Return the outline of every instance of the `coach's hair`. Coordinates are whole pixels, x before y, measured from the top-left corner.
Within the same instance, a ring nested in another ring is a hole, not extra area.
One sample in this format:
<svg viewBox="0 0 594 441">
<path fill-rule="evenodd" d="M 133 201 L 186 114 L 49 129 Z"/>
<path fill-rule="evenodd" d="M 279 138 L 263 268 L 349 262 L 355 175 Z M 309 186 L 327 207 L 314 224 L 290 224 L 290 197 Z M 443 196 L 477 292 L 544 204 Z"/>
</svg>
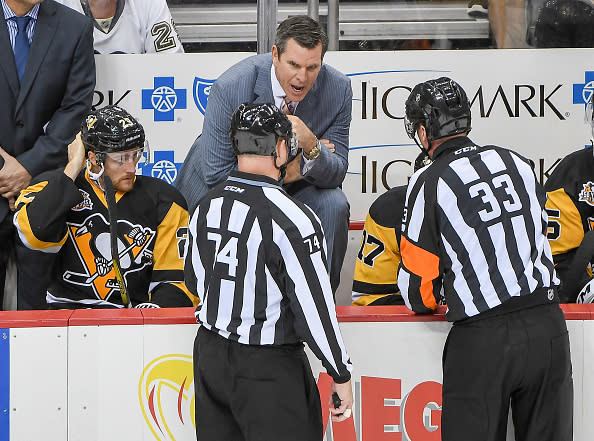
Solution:
<svg viewBox="0 0 594 441">
<path fill-rule="evenodd" d="M 318 22 L 305 15 L 300 15 L 288 18 L 279 24 L 276 33 L 275 45 L 277 46 L 279 56 L 285 51 L 286 47 L 287 41 L 292 38 L 301 46 L 310 49 L 315 48 L 318 44 L 322 43 L 322 59 L 328 47 L 328 37 Z"/>
</svg>

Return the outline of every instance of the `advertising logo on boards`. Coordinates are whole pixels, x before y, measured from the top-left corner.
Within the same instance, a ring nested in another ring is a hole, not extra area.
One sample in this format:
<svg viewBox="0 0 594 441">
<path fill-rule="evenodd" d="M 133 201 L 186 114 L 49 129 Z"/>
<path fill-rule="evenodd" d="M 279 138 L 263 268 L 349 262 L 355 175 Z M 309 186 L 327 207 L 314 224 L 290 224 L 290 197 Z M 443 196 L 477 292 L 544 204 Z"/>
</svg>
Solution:
<svg viewBox="0 0 594 441">
<path fill-rule="evenodd" d="M 580 83 L 573 84 L 573 104 L 585 104 L 589 102 L 592 97 L 594 93 L 594 71 L 586 71 L 584 77 L 585 75 L 585 82 L 580 84 Z"/>
<path fill-rule="evenodd" d="M 524 116 L 535 118 L 543 118 L 550 115 L 560 120 L 565 120 L 568 113 L 561 110 L 556 98 L 562 96 L 563 84 L 537 84 L 519 83 L 517 84 L 482 84 L 475 88 L 465 87 L 474 114 L 483 118 L 488 118 L 495 114 L 503 115 L 512 118 L 518 118 Z M 449 76 L 451 71 L 437 70 L 386 70 L 382 71 L 360 72 L 347 74 L 351 79 L 360 78 L 360 84 L 352 81 L 354 95 L 359 91 L 359 97 L 352 100 L 361 102 L 360 119 L 365 120 L 376 120 L 385 118 L 400 120 L 404 119 L 404 104 L 416 82 L 412 83 L 392 79 L 398 74 L 431 73 L 432 77 Z M 594 85 L 590 79 L 590 94 Z M 576 87 L 585 85 L 574 85 L 574 93 Z"/>
<path fill-rule="evenodd" d="M 386 87 L 381 87 L 373 84 L 380 84 L 386 77 L 391 78 L 395 75 L 400 74 L 407 74 L 415 73 L 432 75 L 432 77 L 447 76 L 450 71 L 438 70 L 383 70 L 379 71 L 372 71 L 356 72 L 345 74 L 351 79 L 353 90 L 353 101 L 361 101 L 361 111 L 360 115 L 362 120 L 371 119 L 373 120 L 378 119 L 378 115 L 383 115 L 391 119 L 404 119 L 404 102 L 408 97 L 414 85 L 392 84 Z M 357 93 L 355 79 L 365 78 L 360 83 L 360 97 L 356 97 Z"/>
<path fill-rule="evenodd" d="M 154 162 L 139 167 L 143 176 L 151 176 L 163 180 L 169 184 L 173 184 L 183 163 L 176 163 L 174 160 L 174 150 L 160 150 L 154 152 Z"/>
<path fill-rule="evenodd" d="M 195 438 L 194 387 L 192 356 L 183 354 L 167 354 L 150 361 L 143 370 L 139 383 L 138 389 L 140 405 L 145 421 L 157 441 L 177 441 Z"/>
<path fill-rule="evenodd" d="M 123 106 L 122 102 L 133 90 L 129 89 L 122 91 L 116 91 L 112 89 L 108 90 L 94 90 L 91 109 L 94 110 L 109 105 Z"/>
<path fill-rule="evenodd" d="M 362 376 L 355 384 L 354 411 L 353 417 L 339 423 L 331 423 L 332 431 L 326 430 L 329 419 L 329 411 L 325 405 L 321 407 L 327 441 L 441 441 L 442 385 L 435 381 L 424 381 L 417 384 L 407 393 L 403 394 L 402 379 Z M 331 379 L 326 373 L 320 373 L 318 380 L 318 389 L 322 403 L 328 403 L 331 393 Z"/>
<path fill-rule="evenodd" d="M 142 89 L 142 109 L 153 109 L 154 122 L 170 121 L 174 121 L 176 109 L 187 109 L 187 90 L 182 88 L 177 90 L 174 86 L 174 77 L 154 77 L 154 85 L 153 89 Z"/>
<path fill-rule="evenodd" d="M 441 384 L 434 381 L 420 382 L 403 395 L 401 379 L 362 376 L 355 386 L 354 416 L 342 423 L 331 423 L 332 431 L 324 430 L 327 435 L 325 441 L 375 441 L 391 439 L 401 441 L 440 441 L 441 409 Z M 168 354 L 154 359 L 147 364 L 142 373 L 139 383 L 139 400 L 143 416 L 155 439 L 159 441 L 181 441 L 195 436 L 194 393 L 192 355 Z M 318 388 L 322 403 L 328 402 L 331 392 L 331 379 L 326 373 L 321 373 L 318 378 Z M 321 406 L 325 426 L 330 422 L 328 406 Z"/>
<path fill-rule="evenodd" d="M 200 112 L 204 115 L 205 113 L 211 88 L 216 80 L 214 79 L 206 79 L 195 76 L 193 88 L 193 93 L 194 101 L 196 105 Z"/>
</svg>

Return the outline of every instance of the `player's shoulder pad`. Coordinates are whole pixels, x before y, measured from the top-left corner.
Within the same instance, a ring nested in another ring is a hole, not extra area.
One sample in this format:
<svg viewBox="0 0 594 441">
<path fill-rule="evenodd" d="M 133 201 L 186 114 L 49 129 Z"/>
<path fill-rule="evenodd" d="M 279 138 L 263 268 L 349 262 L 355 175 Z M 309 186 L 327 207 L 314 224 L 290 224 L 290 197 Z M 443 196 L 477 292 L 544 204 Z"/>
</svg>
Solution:
<svg viewBox="0 0 594 441">
<path fill-rule="evenodd" d="M 184 209 L 188 211 L 188 204 L 183 196 L 176 187 L 160 179 L 148 176 L 137 175 L 135 185 L 137 188 L 142 189 L 150 195 L 157 195 L 158 199 L 162 201 L 169 201 L 175 203 Z"/>
<path fill-rule="evenodd" d="M 369 210 L 369 214 L 371 217 L 378 225 L 390 228 L 398 227 L 401 225 L 406 197 L 407 186 L 403 185 L 392 188 L 378 197 L 372 204 Z"/>
<path fill-rule="evenodd" d="M 265 64 L 270 68 L 271 62 L 272 64 L 270 53 L 266 54 L 253 55 L 241 60 L 233 65 L 221 74 L 214 83 L 215 88 L 226 87 L 232 87 L 232 90 L 237 91 L 241 84 L 250 84 L 250 89 L 253 89 L 253 84 L 258 74 L 258 70 Z"/>
<path fill-rule="evenodd" d="M 306 226 L 313 225 L 316 230 L 321 228 L 321 221 L 317 215 L 309 206 L 295 198 L 289 195 L 283 190 L 279 188 L 279 192 L 283 194 L 293 203 L 301 210 L 297 213 L 292 212 L 290 219 L 291 223 L 293 224 L 300 230 L 299 226 Z"/>
<path fill-rule="evenodd" d="M 576 181 L 587 180 L 591 175 L 594 168 L 594 153 L 591 146 L 573 152 L 564 157 L 555 167 L 544 185 L 545 190 L 549 192 L 564 187 L 573 185 Z"/>
<path fill-rule="evenodd" d="M 69 182 L 72 182 L 70 178 L 64 174 L 62 167 L 57 169 L 51 170 L 43 172 L 33 178 L 29 184 L 31 186 L 42 182 L 62 181 L 67 178 Z"/>
</svg>

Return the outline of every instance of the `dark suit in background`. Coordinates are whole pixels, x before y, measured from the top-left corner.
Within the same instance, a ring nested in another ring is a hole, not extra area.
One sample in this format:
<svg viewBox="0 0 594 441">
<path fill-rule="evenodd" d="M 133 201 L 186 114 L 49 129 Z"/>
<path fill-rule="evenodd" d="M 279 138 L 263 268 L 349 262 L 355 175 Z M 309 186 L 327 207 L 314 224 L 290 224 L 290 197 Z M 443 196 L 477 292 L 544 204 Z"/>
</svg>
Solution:
<svg viewBox="0 0 594 441">
<path fill-rule="evenodd" d="M 335 69 L 324 63 L 313 86 L 297 107 L 295 113 L 319 139 L 328 139 L 335 144 L 335 153 L 323 147 L 315 163 L 302 179 L 285 186 L 288 193 L 309 206 L 318 216 L 324 229 L 328 247 L 328 258 L 332 287 L 335 292 L 340 280 L 340 272 L 346 249 L 348 238 L 349 207 L 346 197 L 340 188 L 348 169 L 348 151 L 352 104 L 352 93 L 350 79 Z M 275 103 L 271 82 L 272 55 L 268 53 L 247 58 L 234 65 L 221 75 L 212 87 L 205 116 L 202 134 L 196 139 L 187 156 L 174 185 L 185 195 L 191 213 L 209 189 L 226 179 L 231 171 L 238 168 L 229 137 L 229 130 L 232 112 L 242 103 Z"/>
<path fill-rule="evenodd" d="M 0 146 L 26 169 L 32 177 L 44 171 L 64 166 L 67 160 L 67 146 L 75 137 L 85 114 L 90 110 L 95 82 L 95 67 L 93 51 L 92 23 L 88 18 L 51 0 L 44 0 L 40 5 L 22 84 L 19 81 L 5 16 L 0 21 Z M 31 258 L 30 251 L 18 247 L 17 252 L 19 309 L 43 308 L 45 290 L 40 275 L 47 272 L 45 255 L 40 253 Z M 13 240 L 12 216 L 7 199 L 0 196 L 0 229 L 3 235 L 0 239 L 4 252 L 7 244 Z M 4 290 L 5 262 L 0 264 L 0 290 Z M 18 0 L 11 0 L 7 3 L 23 3 Z M 3 12 L 6 2 L 2 0 Z"/>
</svg>

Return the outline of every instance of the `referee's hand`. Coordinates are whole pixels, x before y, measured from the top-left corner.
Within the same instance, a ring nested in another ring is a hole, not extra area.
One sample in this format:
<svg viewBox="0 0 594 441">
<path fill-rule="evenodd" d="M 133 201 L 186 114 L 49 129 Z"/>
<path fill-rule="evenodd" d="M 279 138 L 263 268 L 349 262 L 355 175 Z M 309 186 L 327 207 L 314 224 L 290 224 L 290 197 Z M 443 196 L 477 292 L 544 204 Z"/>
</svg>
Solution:
<svg viewBox="0 0 594 441">
<path fill-rule="evenodd" d="M 330 410 L 332 421 L 339 422 L 343 421 L 351 417 L 352 412 L 353 398 L 352 392 L 351 381 L 341 384 L 333 382 L 332 385 L 332 391 L 336 392 L 341 401 L 340 406 L 336 408 L 332 405 L 330 408 Z"/>
</svg>

